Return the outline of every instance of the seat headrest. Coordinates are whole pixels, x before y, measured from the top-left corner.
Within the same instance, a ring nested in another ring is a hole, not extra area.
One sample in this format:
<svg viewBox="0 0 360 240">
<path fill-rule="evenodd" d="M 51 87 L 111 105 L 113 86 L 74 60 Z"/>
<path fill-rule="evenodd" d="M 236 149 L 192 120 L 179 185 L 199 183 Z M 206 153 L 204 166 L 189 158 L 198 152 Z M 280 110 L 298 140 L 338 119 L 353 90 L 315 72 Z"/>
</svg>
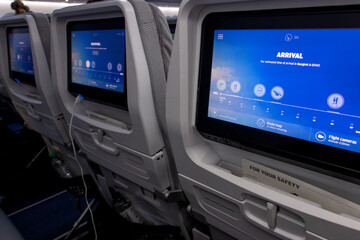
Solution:
<svg viewBox="0 0 360 240">
<path fill-rule="evenodd" d="M 27 14 L 32 15 L 36 23 L 40 37 L 45 53 L 48 64 L 50 67 L 50 41 L 51 43 L 50 36 L 50 24 L 49 19 L 46 15 L 41 13 L 36 13 L 32 12 Z"/>
</svg>

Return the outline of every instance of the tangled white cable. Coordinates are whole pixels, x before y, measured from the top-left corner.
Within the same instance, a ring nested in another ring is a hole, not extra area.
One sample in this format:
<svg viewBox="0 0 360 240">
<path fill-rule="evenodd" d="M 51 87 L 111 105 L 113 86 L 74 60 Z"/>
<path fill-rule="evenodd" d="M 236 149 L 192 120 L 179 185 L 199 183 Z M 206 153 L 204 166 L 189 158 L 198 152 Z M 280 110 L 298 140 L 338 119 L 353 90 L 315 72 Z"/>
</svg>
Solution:
<svg viewBox="0 0 360 240">
<path fill-rule="evenodd" d="M 80 171 L 82 179 L 84 185 L 85 195 L 85 200 L 87 205 L 87 209 L 89 210 L 93 227 L 94 230 L 95 240 L 97 240 L 97 233 L 95 224 L 93 214 L 90 203 L 89 204 L 87 193 L 88 195 L 88 191 L 86 183 L 84 178 L 84 174 L 83 169 L 79 161 L 78 160 L 75 147 L 74 142 L 72 135 L 72 125 L 74 114 L 75 106 L 83 99 L 81 95 L 78 95 L 76 98 L 74 103 L 72 107 L 72 111 L 69 128 L 69 135 L 71 142 L 72 147 L 74 156 L 77 163 L 80 169 Z"/>
</svg>

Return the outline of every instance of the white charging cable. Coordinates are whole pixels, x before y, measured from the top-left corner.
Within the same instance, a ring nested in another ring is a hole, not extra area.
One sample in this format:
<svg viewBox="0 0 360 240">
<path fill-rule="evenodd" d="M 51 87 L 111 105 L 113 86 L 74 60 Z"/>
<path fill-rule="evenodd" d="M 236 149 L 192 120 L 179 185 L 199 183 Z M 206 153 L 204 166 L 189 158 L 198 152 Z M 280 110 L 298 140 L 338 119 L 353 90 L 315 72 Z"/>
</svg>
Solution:
<svg viewBox="0 0 360 240">
<path fill-rule="evenodd" d="M 69 128 L 69 135 L 71 142 L 72 147 L 74 156 L 77 163 L 80 169 L 80 171 L 82 179 L 84 185 L 85 193 L 85 200 L 87 205 L 87 209 L 88 209 L 90 214 L 93 227 L 94 230 L 95 240 L 97 240 L 97 233 L 94 218 L 90 203 L 89 204 L 87 193 L 88 195 L 88 191 L 86 183 L 84 178 L 84 174 L 83 169 L 77 157 L 76 151 L 73 138 L 72 135 L 72 126 L 75 109 L 76 104 L 77 104 L 84 98 L 79 94 L 76 98 L 71 110 L 71 116 Z"/>
</svg>

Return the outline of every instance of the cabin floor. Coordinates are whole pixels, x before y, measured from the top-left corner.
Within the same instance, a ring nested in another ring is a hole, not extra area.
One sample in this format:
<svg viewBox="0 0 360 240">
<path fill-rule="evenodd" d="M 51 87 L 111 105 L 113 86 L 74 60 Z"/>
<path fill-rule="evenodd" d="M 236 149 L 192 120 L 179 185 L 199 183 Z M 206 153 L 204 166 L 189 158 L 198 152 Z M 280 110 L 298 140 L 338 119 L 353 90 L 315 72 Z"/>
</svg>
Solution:
<svg viewBox="0 0 360 240">
<path fill-rule="evenodd" d="M 0 131 L 1 135 L 0 142 L 0 207 L 8 216 L 26 240 L 47 240 L 51 239 L 62 240 L 66 239 L 79 240 L 95 239 L 92 225 L 87 213 L 76 229 L 68 236 L 73 226 L 86 207 L 84 199 L 76 197 L 68 190 L 71 185 L 70 181 L 61 179 L 52 167 L 44 142 L 40 135 L 24 127 L 23 122 L 12 106 L 9 99 L 0 98 Z M 121 217 L 95 194 L 92 195 L 97 200 L 93 210 L 98 240 L 105 239 L 168 240 L 181 240 L 179 228 L 167 226 L 151 226 L 131 223 Z M 34 157 L 41 151 L 39 155 L 34 161 Z"/>
</svg>

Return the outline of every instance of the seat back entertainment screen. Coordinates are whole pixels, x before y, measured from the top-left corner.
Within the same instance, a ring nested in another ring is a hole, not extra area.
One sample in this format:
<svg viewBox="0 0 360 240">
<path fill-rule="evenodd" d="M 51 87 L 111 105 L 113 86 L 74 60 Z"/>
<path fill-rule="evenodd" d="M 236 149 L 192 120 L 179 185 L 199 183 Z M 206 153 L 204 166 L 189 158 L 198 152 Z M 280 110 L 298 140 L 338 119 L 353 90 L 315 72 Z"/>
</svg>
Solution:
<svg viewBox="0 0 360 240">
<path fill-rule="evenodd" d="M 68 24 L 68 73 L 69 77 L 68 84 L 70 92 L 77 94 L 81 94 L 86 98 L 117 105 L 127 109 L 126 90 L 126 74 L 125 24 L 123 18 L 98 21 L 75 22 Z"/>
<path fill-rule="evenodd" d="M 197 127 L 201 133 L 215 135 L 228 139 L 228 143 L 235 142 L 237 146 L 242 146 L 299 160 L 314 167 L 325 168 L 340 173 L 351 172 L 359 177 L 360 129 L 360 61 L 360 24 L 355 22 L 360 19 L 360 12 L 352 10 L 332 11 L 332 9 L 303 9 L 297 10 L 268 11 L 245 13 L 217 14 L 209 15 L 203 25 L 203 31 L 199 99 L 197 119 Z"/>
<path fill-rule="evenodd" d="M 10 77 L 14 80 L 18 82 L 23 82 L 31 85 L 35 85 L 34 70 L 30 39 L 29 30 L 27 27 L 16 27 L 12 28 L 8 28 L 7 31 L 8 51 L 9 65 L 9 69 Z"/>
</svg>

